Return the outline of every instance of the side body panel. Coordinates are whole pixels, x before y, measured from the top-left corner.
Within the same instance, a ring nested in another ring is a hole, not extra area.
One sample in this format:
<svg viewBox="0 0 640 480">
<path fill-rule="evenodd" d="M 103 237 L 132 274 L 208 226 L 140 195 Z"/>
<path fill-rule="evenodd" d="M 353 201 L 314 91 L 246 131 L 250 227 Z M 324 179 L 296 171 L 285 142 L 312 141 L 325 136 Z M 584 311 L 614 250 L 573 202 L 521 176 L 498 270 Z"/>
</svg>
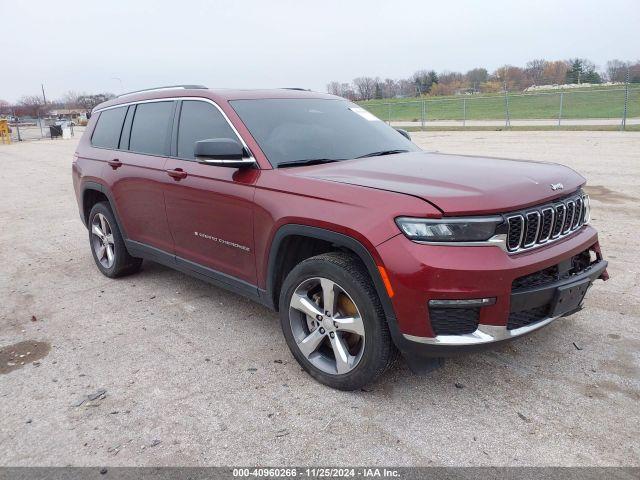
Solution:
<svg viewBox="0 0 640 480">
<path fill-rule="evenodd" d="M 176 256 L 238 278 L 249 283 L 256 284 L 255 256 L 253 233 L 253 209 L 254 183 L 259 174 L 258 170 L 241 170 L 200 164 L 194 161 L 169 158 L 165 166 L 168 170 L 180 168 L 187 174 L 186 178 L 176 180 L 167 176 L 164 187 L 167 217 L 175 243 L 175 252 Z"/>
<path fill-rule="evenodd" d="M 86 185 L 90 183 L 98 185 L 102 188 L 104 184 L 103 177 L 103 171 L 106 164 L 105 160 L 107 157 L 100 152 L 90 153 L 90 137 L 96 124 L 97 116 L 91 116 L 84 133 L 79 142 L 73 158 L 72 167 L 72 176 L 73 184 L 80 216 L 85 223 L 84 212 L 83 197 Z"/>
<path fill-rule="evenodd" d="M 173 251 L 173 242 L 167 221 L 165 212 L 163 187 L 168 176 L 164 170 L 166 158 L 159 156 L 143 155 L 135 153 L 122 151 L 108 151 L 107 159 L 117 158 L 123 165 L 115 169 L 108 165 L 103 169 L 104 180 L 112 195 L 113 199 L 117 205 L 120 220 L 127 233 L 128 238 L 169 252 Z"/>
</svg>

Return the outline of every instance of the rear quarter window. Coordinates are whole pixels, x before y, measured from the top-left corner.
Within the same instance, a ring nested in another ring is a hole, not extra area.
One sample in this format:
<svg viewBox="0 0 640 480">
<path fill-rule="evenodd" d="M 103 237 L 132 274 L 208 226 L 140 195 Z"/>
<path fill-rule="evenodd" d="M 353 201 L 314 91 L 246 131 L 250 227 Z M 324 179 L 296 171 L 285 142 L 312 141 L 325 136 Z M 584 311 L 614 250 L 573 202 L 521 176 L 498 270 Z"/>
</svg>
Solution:
<svg viewBox="0 0 640 480">
<path fill-rule="evenodd" d="M 119 107 L 102 111 L 99 117 L 91 139 L 91 144 L 96 147 L 113 149 L 117 149 L 119 141 L 123 123 L 127 108 L 125 107 Z"/>
</svg>

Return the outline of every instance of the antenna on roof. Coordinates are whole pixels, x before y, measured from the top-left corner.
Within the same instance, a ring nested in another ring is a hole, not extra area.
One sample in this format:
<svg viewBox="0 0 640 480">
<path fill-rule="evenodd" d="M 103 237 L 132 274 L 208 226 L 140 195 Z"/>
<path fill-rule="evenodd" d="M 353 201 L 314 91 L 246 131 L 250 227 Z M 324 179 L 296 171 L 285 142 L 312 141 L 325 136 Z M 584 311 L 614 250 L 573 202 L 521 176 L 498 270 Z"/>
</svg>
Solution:
<svg viewBox="0 0 640 480">
<path fill-rule="evenodd" d="M 159 91 L 177 89 L 207 89 L 208 87 L 201 85 L 192 85 L 186 84 L 188 85 L 175 85 L 159 87 L 145 89 L 134 91 L 129 92 L 118 95 L 117 98 L 138 93 L 141 93 Z"/>
</svg>

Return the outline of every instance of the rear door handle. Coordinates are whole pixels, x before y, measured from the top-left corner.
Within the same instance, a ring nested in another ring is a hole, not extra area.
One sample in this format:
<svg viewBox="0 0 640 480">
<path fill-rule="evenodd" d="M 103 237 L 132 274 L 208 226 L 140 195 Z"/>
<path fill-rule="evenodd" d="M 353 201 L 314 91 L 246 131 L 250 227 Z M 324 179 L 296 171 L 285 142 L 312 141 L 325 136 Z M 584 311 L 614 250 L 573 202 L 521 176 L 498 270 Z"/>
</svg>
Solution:
<svg viewBox="0 0 640 480">
<path fill-rule="evenodd" d="M 121 161 L 118 160 L 120 159 L 112 159 L 114 160 L 109 160 L 107 163 L 115 170 L 123 165 Z"/>
<path fill-rule="evenodd" d="M 178 181 L 187 177 L 187 172 L 184 171 L 180 168 L 170 170 L 166 170 L 166 173 L 175 180 Z"/>
</svg>

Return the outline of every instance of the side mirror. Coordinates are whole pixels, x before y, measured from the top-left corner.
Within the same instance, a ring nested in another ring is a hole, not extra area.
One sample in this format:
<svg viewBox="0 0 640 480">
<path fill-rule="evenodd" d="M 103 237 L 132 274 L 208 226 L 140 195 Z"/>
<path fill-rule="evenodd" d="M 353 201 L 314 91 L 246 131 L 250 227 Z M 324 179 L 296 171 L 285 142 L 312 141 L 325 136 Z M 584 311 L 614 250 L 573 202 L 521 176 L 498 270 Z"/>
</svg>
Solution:
<svg viewBox="0 0 640 480">
<path fill-rule="evenodd" d="M 244 149 L 236 140 L 225 138 L 218 138 L 216 139 L 208 139 L 195 142 L 194 150 L 194 154 L 199 163 L 210 165 L 221 166 L 233 168 L 240 168 L 254 166 L 256 162 L 252 159 L 244 158 Z"/>
<path fill-rule="evenodd" d="M 395 130 L 399 132 L 402 135 L 408 140 L 411 141 L 411 138 L 409 134 L 406 130 L 399 128 L 395 128 Z"/>
</svg>

